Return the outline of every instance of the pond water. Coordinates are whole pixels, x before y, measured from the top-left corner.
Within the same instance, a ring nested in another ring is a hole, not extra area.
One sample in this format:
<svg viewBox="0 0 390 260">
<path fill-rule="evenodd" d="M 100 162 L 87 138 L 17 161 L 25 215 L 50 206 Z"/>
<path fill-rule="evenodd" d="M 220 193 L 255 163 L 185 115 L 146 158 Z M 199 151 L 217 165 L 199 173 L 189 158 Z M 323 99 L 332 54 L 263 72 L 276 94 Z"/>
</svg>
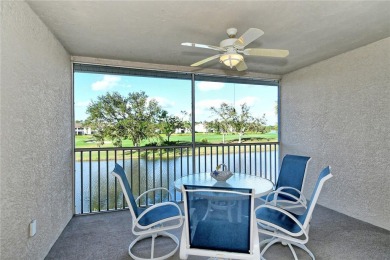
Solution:
<svg viewBox="0 0 390 260">
<path fill-rule="evenodd" d="M 76 214 L 107 210 L 125 207 L 122 191 L 120 185 L 110 173 L 115 166 L 115 160 L 94 161 L 76 162 L 75 167 L 75 207 Z M 156 187 L 164 187 L 170 190 L 173 195 L 175 200 L 181 200 L 181 194 L 175 191 L 173 184 L 175 179 L 188 175 L 193 173 L 192 166 L 192 156 L 180 156 L 175 158 L 162 159 L 156 158 L 154 160 L 150 159 L 141 158 L 118 160 L 117 163 L 123 166 L 135 197 L 147 190 Z M 195 172 L 210 172 L 215 169 L 218 164 L 222 163 L 226 164 L 229 170 L 233 172 L 239 172 L 263 177 L 269 179 L 275 183 L 279 165 L 278 158 L 278 149 L 270 151 L 224 154 L 195 156 Z M 167 199 L 167 194 L 162 194 L 157 192 L 153 195 L 148 197 L 147 199 L 141 200 L 141 204 L 163 201 Z"/>
</svg>

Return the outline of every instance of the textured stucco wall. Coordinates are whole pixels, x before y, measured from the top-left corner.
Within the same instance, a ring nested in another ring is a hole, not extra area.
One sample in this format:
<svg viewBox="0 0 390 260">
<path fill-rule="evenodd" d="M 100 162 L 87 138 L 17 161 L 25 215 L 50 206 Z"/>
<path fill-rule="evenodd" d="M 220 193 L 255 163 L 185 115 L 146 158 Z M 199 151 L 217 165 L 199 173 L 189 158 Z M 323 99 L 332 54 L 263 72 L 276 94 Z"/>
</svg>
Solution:
<svg viewBox="0 0 390 260">
<path fill-rule="evenodd" d="M 330 208 L 356 218 L 390 230 L 390 94 L 390 37 L 299 70 L 283 76 L 281 84 L 281 143 L 282 155 L 289 153 L 313 156 L 308 171 L 306 195 L 311 194 L 316 179 L 321 169 L 327 165 L 331 165 L 334 176 L 326 185 L 319 199 L 319 203 Z"/>
<path fill-rule="evenodd" d="M 71 73 L 70 56 L 63 47 L 25 2 L 17 1 L 1 1 L 2 14 L 1 19 L 1 144 L 1 172 L 0 176 L 1 198 L 0 242 L 1 246 L 0 259 L 43 259 L 46 255 L 72 216 L 72 170 L 71 87 Z M 37 219 L 37 234 L 33 237 L 29 238 L 29 222 L 33 219 Z"/>
</svg>

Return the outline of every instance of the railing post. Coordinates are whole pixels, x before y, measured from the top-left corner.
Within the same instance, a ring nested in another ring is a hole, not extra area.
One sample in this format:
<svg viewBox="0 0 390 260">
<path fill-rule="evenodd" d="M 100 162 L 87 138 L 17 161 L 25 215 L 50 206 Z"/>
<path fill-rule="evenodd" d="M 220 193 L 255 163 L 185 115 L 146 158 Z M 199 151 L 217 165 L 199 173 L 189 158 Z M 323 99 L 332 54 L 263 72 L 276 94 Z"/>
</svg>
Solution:
<svg viewBox="0 0 390 260">
<path fill-rule="evenodd" d="M 192 124 L 192 132 L 191 130 L 192 136 L 192 173 L 195 173 L 196 169 L 195 168 L 195 147 L 196 149 L 195 142 L 195 113 L 193 113 L 191 114 Z M 190 111 L 195 111 L 195 76 L 193 72 L 191 75 L 191 102 L 192 110 Z"/>
</svg>

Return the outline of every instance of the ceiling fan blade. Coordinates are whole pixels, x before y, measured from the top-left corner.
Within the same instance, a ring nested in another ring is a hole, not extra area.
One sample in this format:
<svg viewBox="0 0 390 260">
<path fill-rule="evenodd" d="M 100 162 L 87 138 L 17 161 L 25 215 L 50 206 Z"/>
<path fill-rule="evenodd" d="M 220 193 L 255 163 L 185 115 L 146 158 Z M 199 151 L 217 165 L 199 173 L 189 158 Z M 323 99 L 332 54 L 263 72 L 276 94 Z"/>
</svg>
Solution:
<svg viewBox="0 0 390 260">
<path fill-rule="evenodd" d="M 247 69 L 248 68 L 245 62 L 242 60 L 241 62 L 236 65 L 237 72 L 238 71 L 243 71 Z"/>
<path fill-rule="evenodd" d="M 289 51 L 288 50 L 272 49 L 266 49 L 257 48 L 253 49 L 246 49 L 242 52 L 246 55 L 256 56 L 275 57 L 279 57 L 281 58 L 286 57 L 289 55 Z"/>
<path fill-rule="evenodd" d="M 238 38 L 234 44 L 235 47 L 241 49 L 258 38 L 264 34 L 265 33 L 261 30 L 256 28 L 250 28 L 239 38 Z"/>
<path fill-rule="evenodd" d="M 181 45 L 185 46 L 201 48 L 210 49 L 220 51 L 226 51 L 226 49 L 221 47 L 209 45 L 193 43 L 185 42 L 186 43 L 181 43 Z"/>
<path fill-rule="evenodd" d="M 195 67 L 203 64 L 212 60 L 219 58 L 222 55 L 218 54 L 213 56 L 212 56 L 202 60 L 190 65 L 190 66 Z"/>
</svg>

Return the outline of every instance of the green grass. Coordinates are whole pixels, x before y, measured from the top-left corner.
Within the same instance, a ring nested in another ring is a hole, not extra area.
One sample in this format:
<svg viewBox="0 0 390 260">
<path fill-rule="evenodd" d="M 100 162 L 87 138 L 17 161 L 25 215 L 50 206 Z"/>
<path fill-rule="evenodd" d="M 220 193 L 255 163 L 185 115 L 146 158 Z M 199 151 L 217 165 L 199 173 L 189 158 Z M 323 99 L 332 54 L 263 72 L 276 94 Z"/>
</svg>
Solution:
<svg viewBox="0 0 390 260">
<path fill-rule="evenodd" d="M 272 142 L 277 141 L 277 133 L 268 133 L 264 134 L 250 133 L 242 136 L 242 143 L 255 142 Z M 93 141 L 93 137 L 90 135 L 79 135 L 75 137 L 75 148 L 96 148 L 99 146 Z M 201 143 L 205 140 L 207 140 L 207 143 L 222 143 L 222 135 L 218 134 L 210 133 L 196 133 L 195 138 L 195 143 Z M 187 144 L 191 143 L 192 139 L 191 134 L 173 134 L 170 138 L 170 142 L 179 142 L 179 144 Z M 225 143 L 238 143 L 238 135 L 230 134 L 225 136 Z M 125 140 L 121 143 L 123 147 L 132 147 L 134 143 L 130 140 Z M 152 140 L 145 140 L 141 142 L 141 147 L 157 141 L 157 139 Z M 99 147 L 114 147 L 110 140 L 106 140 L 104 145 Z M 166 136 L 162 135 L 163 140 L 166 140 Z"/>
<path fill-rule="evenodd" d="M 136 151 L 131 152 L 128 150 L 123 151 L 119 149 L 118 151 L 100 152 L 96 151 L 91 153 L 85 152 L 83 154 L 83 160 L 89 161 L 91 155 L 91 161 L 100 160 L 106 160 L 106 156 L 110 160 L 112 159 L 125 157 L 134 159 L 139 157 L 144 158 L 153 156 L 153 151 L 150 151 L 146 154 L 144 150 L 139 153 Z M 242 137 L 242 143 L 273 142 L 277 141 L 277 133 L 269 133 L 265 134 L 247 134 Z M 175 150 L 171 149 L 159 149 L 154 151 L 155 156 L 159 157 L 161 152 L 161 159 L 170 158 L 176 155 L 177 157 L 191 155 L 193 150 L 182 149 L 184 150 L 178 149 Z M 222 135 L 210 133 L 203 134 L 198 132 L 196 135 L 196 143 L 201 144 L 205 144 L 205 139 L 207 139 L 207 144 L 215 144 L 222 143 Z M 76 136 L 75 140 L 76 148 L 97 148 L 96 143 L 90 142 L 93 140 L 92 136 Z M 190 145 L 192 137 L 191 134 L 176 134 L 171 136 L 170 142 L 175 143 L 172 145 Z M 228 152 L 228 149 L 224 149 L 221 147 L 216 147 L 214 148 L 208 147 L 204 149 L 197 150 L 196 153 L 204 154 L 217 153 L 215 152 L 221 153 Z M 225 137 L 226 143 L 238 143 L 238 135 L 227 135 Z M 131 141 L 125 140 L 123 143 L 123 147 L 132 147 L 133 145 Z M 154 146 L 156 145 L 150 143 L 154 141 L 143 141 L 141 146 L 149 145 Z M 76 153 L 76 161 L 81 161 L 81 153 Z M 111 142 L 107 143 L 100 147 L 114 147 Z M 244 147 L 238 147 L 238 151 L 235 147 L 235 152 L 245 151 Z M 258 151 L 265 149 L 264 147 L 255 147 L 254 149 Z M 168 146 L 170 144 L 164 144 L 164 146 Z M 165 141 L 165 136 L 162 136 Z M 154 140 L 155 143 L 158 140 Z"/>
</svg>

